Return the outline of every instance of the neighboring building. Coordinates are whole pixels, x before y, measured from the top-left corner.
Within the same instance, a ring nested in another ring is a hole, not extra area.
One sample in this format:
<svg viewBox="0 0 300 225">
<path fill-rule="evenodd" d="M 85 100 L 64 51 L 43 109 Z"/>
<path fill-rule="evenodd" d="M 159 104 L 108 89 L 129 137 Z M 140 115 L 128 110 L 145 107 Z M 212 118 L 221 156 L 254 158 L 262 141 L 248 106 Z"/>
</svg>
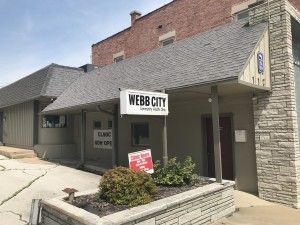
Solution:
<svg viewBox="0 0 300 225">
<path fill-rule="evenodd" d="M 221 25 L 231 22 L 236 19 L 248 17 L 248 6 L 252 7 L 262 0 L 229 0 L 225 1 L 215 0 L 174 0 L 160 8 L 143 16 L 136 10 L 131 13 L 131 26 L 128 28 L 97 43 L 92 46 L 92 63 L 96 65 L 105 66 L 124 59 L 127 59 L 173 42 L 182 40 Z M 296 8 L 300 9 L 300 0 L 289 0 Z"/>
<path fill-rule="evenodd" d="M 73 150 L 72 144 L 74 143 L 73 136 L 73 129 L 70 125 L 74 118 L 70 117 L 56 115 L 52 116 L 40 116 L 40 112 L 53 101 L 77 79 L 84 74 L 84 70 L 80 68 L 74 68 L 52 64 L 12 84 L 0 89 L 0 117 L 2 118 L 0 121 L 1 135 L 0 140 L 4 145 L 29 149 L 37 149 L 38 153 L 46 151 L 50 149 L 63 149 L 65 148 Z"/>
</svg>

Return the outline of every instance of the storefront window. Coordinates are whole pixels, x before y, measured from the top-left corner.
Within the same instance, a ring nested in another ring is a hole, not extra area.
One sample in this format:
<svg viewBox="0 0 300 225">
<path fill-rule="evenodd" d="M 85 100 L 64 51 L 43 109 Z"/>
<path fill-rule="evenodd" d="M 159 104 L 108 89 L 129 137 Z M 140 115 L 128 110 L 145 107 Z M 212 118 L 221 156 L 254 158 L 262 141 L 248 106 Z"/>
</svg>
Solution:
<svg viewBox="0 0 300 225">
<path fill-rule="evenodd" d="M 108 120 L 108 129 L 112 129 L 113 124 L 112 120 Z"/>
<path fill-rule="evenodd" d="M 102 128 L 102 124 L 101 121 L 94 121 L 94 129 L 101 129 Z"/>
<path fill-rule="evenodd" d="M 42 119 L 42 128 L 66 128 L 67 126 L 67 117 L 64 115 L 44 115 Z"/>
<path fill-rule="evenodd" d="M 133 123 L 132 126 L 132 145 L 135 146 L 144 146 L 146 147 L 150 145 L 149 134 L 149 124 L 147 123 Z"/>
</svg>

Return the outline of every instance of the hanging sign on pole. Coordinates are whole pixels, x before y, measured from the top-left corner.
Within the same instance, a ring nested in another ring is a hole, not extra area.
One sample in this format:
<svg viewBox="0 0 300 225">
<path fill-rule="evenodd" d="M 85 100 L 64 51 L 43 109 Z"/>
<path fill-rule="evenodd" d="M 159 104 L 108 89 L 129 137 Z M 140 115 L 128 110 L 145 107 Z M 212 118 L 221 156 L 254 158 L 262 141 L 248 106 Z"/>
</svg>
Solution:
<svg viewBox="0 0 300 225">
<path fill-rule="evenodd" d="M 120 92 L 120 105 L 121 109 L 120 111 L 121 115 L 151 115 L 166 116 L 169 114 L 168 105 L 168 94 L 157 92 L 150 92 L 134 90 L 124 90 Z"/>
</svg>

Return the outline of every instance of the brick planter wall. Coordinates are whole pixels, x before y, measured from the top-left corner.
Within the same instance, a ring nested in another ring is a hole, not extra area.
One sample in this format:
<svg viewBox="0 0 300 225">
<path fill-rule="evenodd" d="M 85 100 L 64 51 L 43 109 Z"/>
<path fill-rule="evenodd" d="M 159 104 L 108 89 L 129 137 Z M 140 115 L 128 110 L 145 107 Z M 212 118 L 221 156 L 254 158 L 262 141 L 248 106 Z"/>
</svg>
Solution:
<svg viewBox="0 0 300 225">
<path fill-rule="evenodd" d="M 167 224 L 208 224 L 231 214 L 235 211 L 233 191 L 234 193 L 234 182 L 225 182 L 222 184 L 212 184 L 163 199 L 141 206 L 106 216 L 101 218 L 82 209 L 73 206 L 59 199 L 55 199 L 44 201 L 42 203 L 42 225 L 109 225 L 142 224 L 146 225 Z"/>
</svg>

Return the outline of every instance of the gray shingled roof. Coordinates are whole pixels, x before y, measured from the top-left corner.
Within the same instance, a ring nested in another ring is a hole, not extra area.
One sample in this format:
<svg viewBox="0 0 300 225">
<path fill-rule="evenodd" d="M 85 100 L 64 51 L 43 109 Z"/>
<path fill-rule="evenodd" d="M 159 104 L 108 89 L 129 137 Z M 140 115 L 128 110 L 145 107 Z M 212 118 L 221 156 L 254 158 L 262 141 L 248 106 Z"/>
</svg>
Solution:
<svg viewBox="0 0 300 225">
<path fill-rule="evenodd" d="M 0 108 L 2 108 L 14 105 L 33 100 L 37 99 L 41 97 L 57 97 L 70 86 L 73 82 L 79 78 L 79 76 L 84 74 L 83 70 L 78 68 L 68 67 L 55 64 L 52 64 L 34 73 L 7 86 L 0 89 Z"/>
<path fill-rule="evenodd" d="M 87 105 L 110 101 L 119 98 L 119 88 L 126 89 L 153 90 L 170 89 L 213 82 L 218 82 L 226 80 L 237 79 L 239 74 L 263 33 L 266 31 L 267 24 L 263 23 L 253 26 L 246 26 L 245 20 L 228 24 L 173 44 L 169 46 L 163 47 L 152 51 L 118 63 L 97 69 L 81 77 L 75 82 L 52 104 L 47 107 L 43 112 L 52 113 L 62 110 L 67 110 L 83 108 Z"/>
</svg>

